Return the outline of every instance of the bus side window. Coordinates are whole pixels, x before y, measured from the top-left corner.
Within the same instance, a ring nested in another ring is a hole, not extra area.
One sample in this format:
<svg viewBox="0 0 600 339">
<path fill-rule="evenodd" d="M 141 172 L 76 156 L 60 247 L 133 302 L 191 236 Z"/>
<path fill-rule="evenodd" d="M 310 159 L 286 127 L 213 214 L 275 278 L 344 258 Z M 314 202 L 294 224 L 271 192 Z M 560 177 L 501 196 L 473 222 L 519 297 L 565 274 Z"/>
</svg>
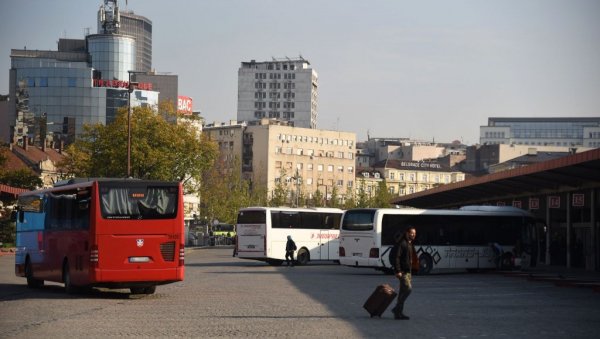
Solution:
<svg viewBox="0 0 600 339">
<path fill-rule="evenodd" d="M 22 210 L 20 210 L 16 213 L 18 213 L 18 221 L 21 223 L 23 223 L 25 219 L 24 216 L 24 211 Z"/>
</svg>

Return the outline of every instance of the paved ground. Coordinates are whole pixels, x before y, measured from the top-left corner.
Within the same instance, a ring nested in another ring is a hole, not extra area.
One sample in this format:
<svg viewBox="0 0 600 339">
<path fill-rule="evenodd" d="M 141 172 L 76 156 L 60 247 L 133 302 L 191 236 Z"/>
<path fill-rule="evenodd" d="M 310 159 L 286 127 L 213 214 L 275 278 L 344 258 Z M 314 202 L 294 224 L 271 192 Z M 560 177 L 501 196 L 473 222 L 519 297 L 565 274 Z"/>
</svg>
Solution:
<svg viewBox="0 0 600 339">
<path fill-rule="evenodd" d="M 369 317 L 361 305 L 376 285 L 383 283 L 396 283 L 393 278 L 369 269 L 358 269 L 329 264 L 290 268 L 268 266 L 262 263 L 232 258 L 230 249 L 212 249 L 191 250 L 186 255 L 186 278 L 184 282 L 158 287 L 156 295 L 142 297 L 129 295 L 126 290 L 97 290 L 90 294 L 71 296 L 64 294 L 60 284 L 50 284 L 38 291 L 26 288 L 24 279 L 14 276 L 13 257 L 0 256 L 0 338 L 62 337 L 90 338 L 123 337 L 349 337 L 458 338 L 595 338 L 600 332 L 600 294 L 589 288 L 557 287 L 555 283 L 499 274 L 456 274 L 415 277 L 413 294 L 407 303 L 407 312 L 412 318 L 407 321 L 395 321 L 389 312 L 381 319 Z"/>
</svg>

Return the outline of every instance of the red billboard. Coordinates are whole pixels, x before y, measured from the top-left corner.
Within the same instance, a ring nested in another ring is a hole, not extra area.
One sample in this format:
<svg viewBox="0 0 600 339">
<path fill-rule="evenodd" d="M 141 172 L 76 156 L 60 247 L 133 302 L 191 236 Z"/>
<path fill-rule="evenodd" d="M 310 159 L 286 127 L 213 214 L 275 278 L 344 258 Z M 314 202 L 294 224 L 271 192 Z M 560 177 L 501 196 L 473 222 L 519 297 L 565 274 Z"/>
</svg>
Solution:
<svg viewBox="0 0 600 339">
<path fill-rule="evenodd" d="M 193 104 L 192 98 L 185 96 L 178 96 L 177 111 L 177 112 L 182 114 L 185 115 L 191 115 L 193 111 L 192 106 L 192 102 Z"/>
</svg>

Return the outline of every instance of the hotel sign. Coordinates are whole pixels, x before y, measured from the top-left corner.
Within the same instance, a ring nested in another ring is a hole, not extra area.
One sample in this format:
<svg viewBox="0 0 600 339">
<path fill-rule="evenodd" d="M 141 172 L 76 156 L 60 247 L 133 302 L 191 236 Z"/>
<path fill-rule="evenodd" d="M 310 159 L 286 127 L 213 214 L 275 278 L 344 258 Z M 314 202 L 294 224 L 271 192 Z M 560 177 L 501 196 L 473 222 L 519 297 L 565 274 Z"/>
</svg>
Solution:
<svg viewBox="0 0 600 339">
<path fill-rule="evenodd" d="M 114 80 L 93 79 L 93 86 L 96 87 L 122 88 L 129 88 L 129 81 Z M 136 84 L 134 89 L 153 91 L 153 83 L 145 83 L 141 82 Z"/>
<path fill-rule="evenodd" d="M 437 163 L 421 162 L 413 162 L 403 161 L 399 164 L 403 167 L 407 167 L 424 168 L 437 169 L 441 169 L 442 167 L 441 165 Z"/>
</svg>

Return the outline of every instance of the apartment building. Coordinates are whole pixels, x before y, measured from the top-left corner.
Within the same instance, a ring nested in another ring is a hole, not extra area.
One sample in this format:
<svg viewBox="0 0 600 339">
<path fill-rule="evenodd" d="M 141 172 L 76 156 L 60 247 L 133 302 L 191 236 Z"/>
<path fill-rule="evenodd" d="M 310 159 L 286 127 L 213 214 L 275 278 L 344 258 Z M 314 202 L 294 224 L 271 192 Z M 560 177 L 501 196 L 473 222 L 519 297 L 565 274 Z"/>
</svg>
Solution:
<svg viewBox="0 0 600 339">
<path fill-rule="evenodd" d="M 222 160 L 230 162 L 237 157 L 241 160 L 241 170 L 244 177 L 251 180 L 253 187 L 266 188 L 269 199 L 278 185 L 286 187 L 292 195 L 311 198 L 317 190 L 331 199 L 334 189 L 343 197 L 347 191 L 354 188 L 355 170 L 356 133 L 313 129 L 290 126 L 289 122 L 262 118 L 259 122 L 247 123 L 231 122 L 227 124 L 204 125 L 203 131 L 219 144 Z"/>
<path fill-rule="evenodd" d="M 237 121 L 259 121 L 263 118 L 275 119 L 288 121 L 291 126 L 306 128 L 317 128 L 318 77 L 317 72 L 310 66 L 310 62 L 300 57 L 296 59 L 275 59 L 271 61 L 257 62 L 253 59 L 249 62 L 242 62 L 238 72 L 238 92 Z"/>
</svg>

